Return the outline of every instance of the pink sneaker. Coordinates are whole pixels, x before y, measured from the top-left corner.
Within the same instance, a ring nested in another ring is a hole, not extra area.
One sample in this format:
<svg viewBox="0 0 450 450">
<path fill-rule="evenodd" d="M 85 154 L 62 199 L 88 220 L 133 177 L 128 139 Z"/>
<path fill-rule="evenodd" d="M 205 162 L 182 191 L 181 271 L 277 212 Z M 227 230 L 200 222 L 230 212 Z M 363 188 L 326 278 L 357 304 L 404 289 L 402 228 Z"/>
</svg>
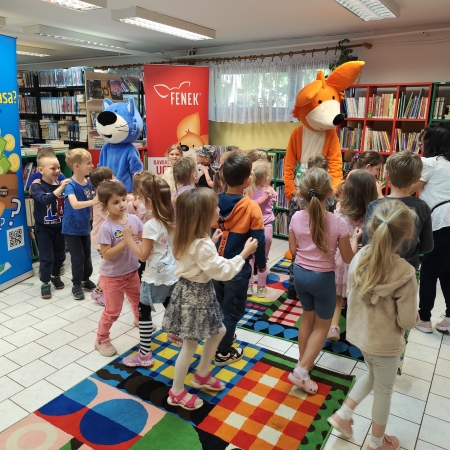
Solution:
<svg viewBox="0 0 450 450">
<path fill-rule="evenodd" d="M 441 321 L 436 323 L 436 329 L 440 331 L 450 331 L 450 320 L 444 315 L 442 315 L 440 316 L 442 320 Z"/>
<path fill-rule="evenodd" d="M 96 339 L 95 345 L 95 349 L 99 351 L 103 356 L 109 357 L 113 356 L 118 353 L 117 352 L 116 348 L 111 344 L 110 339 L 106 339 L 102 341 L 101 342 L 97 340 Z"/>
<path fill-rule="evenodd" d="M 337 326 L 332 326 L 329 331 L 327 337 L 327 339 L 337 342 L 340 338 L 340 328 Z"/>
<path fill-rule="evenodd" d="M 95 301 L 102 306 L 105 306 L 104 296 L 103 293 L 98 293 L 94 291 L 94 292 L 91 293 L 91 298 Z"/>
<path fill-rule="evenodd" d="M 144 355 L 139 351 L 132 355 L 131 355 L 123 359 L 122 362 L 125 365 L 129 367 L 136 367 L 140 366 L 145 367 L 149 367 L 153 365 L 154 363 L 154 359 L 151 351 Z"/>
<path fill-rule="evenodd" d="M 347 420 L 342 419 L 336 412 L 332 416 L 327 419 L 328 423 L 339 432 L 347 439 L 349 439 L 353 437 L 353 432 L 352 428 L 353 422 L 354 424 L 353 419 Z"/>
<path fill-rule="evenodd" d="M 384 435 L 383 442 L 381 446 L 379 446 L 377 450 L 399 450 L 400 448 L 399 440 L 394 436 L 392 436 Z M 367 447 L 367 450 L 375 450 L 370 446 L 370 442 Z"/>
<path fill-rule="evenodd" d="M 167 336 L 168 340 L 181 348 L 183 345 L 183 339 L 176 335 L 172 333 L 168 333 Z"/>
</svg>

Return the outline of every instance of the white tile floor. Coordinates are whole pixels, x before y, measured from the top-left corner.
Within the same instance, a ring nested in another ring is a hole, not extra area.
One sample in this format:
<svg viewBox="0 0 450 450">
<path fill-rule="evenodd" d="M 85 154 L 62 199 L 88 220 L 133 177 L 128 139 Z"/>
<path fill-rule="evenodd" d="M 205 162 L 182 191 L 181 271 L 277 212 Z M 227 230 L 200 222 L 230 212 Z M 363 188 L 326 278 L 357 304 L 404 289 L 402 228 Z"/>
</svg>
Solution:
<svg viewBox="0 0 450 450">
<path fill-rule="evenodd" d="M 5 429 L 79 382 L 114 358 L 105 358 L 93 349 L 97 324 L 102 308 L 88 297 L 85 301 L 76 301 L 71 297 L 70 282 L 70 259 L 65 264 L 67 271 L 64 281 L 68 287 L 54 292 L 51 300 L 40 299 L 40 282 L 37 275 L 0 293 L 0 431 Z M 404 375 L 398 376 L 392 400 L 391 415 L 387 431 L 398 435 L 403 449 L 412 450 L 450 449 L 450 340 L 450 336 L 436 332 L 428 335 L 412 330 L 404 364 Z M 373 397 L 369 396 L 356 410 L 354 436 L 351 441 L 346 441 L 334 431 L 324 450 L 356 450 L 367 445 Z M 126 301 L 120 318 L 112 327 L 111 338 L 121 354 L 138 343 L 138 329 L 133 327 L 133 319 L 130 306 Z M 238 338 L 287 355 L 296 358 L 298 354 L 298 345 L 248 331 L 237 329 Z M 364 364 L 327 353 L 321 353 L 316 361 L 318 365 L 343 373 L 361 376 L 366 369 Z M 269 257 L 269 265 L 273 265 L 282 257 L 287 249 L 287 241 L 274 240 Z M 444 301 L 439 290 L 433 317 L 435 321 L 445 310 Z M 100 257 L 93 252 L 94 275 L 91 280 L 97 281 Z M 163 317 L 163 308 L 159 307 L 154 320 L 159 327 Z"/>
</svg>

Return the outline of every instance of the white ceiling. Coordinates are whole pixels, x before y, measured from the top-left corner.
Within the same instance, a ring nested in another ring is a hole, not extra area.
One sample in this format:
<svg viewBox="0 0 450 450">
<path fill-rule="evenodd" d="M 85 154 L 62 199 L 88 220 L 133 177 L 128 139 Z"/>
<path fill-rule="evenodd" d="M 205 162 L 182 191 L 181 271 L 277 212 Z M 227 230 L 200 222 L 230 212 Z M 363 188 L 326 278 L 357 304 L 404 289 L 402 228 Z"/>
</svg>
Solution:
<svg viewBox="0 0 450 450">
<path fill-rule="evenodd" d="M 268 41 L 351 34 L 429 25 L 450 22 L 450 0 L 396 0 L 401 8 L 400 18 L 388 20 L 365 22 L 355 16 L 333 0 L 215 0 L 108 0 L 108 8 L 82 13 L 34 0 L 0 0 L 0 16 L 6 17 L 6 26 L 0 33 L 18 37 L 19 44 L 55 50 L 50 57 L 43 58 L 19 56 L 18 63 L 27 63 L 111 56 L 115 53 L 55 43 L 51 38 L 27 35 L 22 32 L 23 27 L 40 24 L 127 42 L 131 55 L 142 56 L 152 52 L 187 50 L 192 47 L 201 48 Z M 205 41 L 190 41 L 111 20 L 111 9 L 121 9 L 130 6 L 139 6 L 216 30 L 216 39 Z"/>
</svg>

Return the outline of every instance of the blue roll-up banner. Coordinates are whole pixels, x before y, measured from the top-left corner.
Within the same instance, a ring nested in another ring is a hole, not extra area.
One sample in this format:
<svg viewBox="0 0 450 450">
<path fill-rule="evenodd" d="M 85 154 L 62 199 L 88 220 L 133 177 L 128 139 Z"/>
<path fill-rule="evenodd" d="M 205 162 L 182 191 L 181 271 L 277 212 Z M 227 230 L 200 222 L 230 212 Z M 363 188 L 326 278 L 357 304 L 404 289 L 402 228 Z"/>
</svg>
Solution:
<svg viewBox="0 0 450 450">
<path fill-rule="evenodd" d="M 19 121 L 16 46 L 16 38 L 0 35 L 0 52 L 2 56 L 2 71 L 0 79 L 0 291 L 33 274 L 32 269 L 30 248 L 26 216 L 22 170 Z"/>
</svg>

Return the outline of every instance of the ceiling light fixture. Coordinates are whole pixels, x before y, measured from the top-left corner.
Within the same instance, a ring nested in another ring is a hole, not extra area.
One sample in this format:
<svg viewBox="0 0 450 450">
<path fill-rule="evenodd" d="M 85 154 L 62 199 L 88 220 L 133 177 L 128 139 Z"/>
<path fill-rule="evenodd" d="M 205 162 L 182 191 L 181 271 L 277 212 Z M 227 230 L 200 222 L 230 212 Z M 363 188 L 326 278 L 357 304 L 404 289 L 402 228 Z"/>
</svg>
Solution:
<svg viewBox="0 0 450 450">
<path fill-rule="evenodd" d="M 42 25 L 35 25 L 23 28 L 24 33 L 40 35 L 40 36 L 52 38 L 64 41 L 66 44 L 88 48 L 102 49 L 108 51 L 118 51 L 118 49 L 125 49 L 126 43 L 124 42 L 76 32 Z"/>
<path fill-rule="evenodd" d="M 338 3 L 365 21 L 386 19 L 399 17 L 400 13 L 400 8 L 394 0 L 334 0 Z"/>
<path fill-rule="evenodd" d="M 40 1 L 51 4 L 67 8 L 73 10 L 83 12 L 89 11 L 97 9 L 106 8 L 107 6 L 107 0 L 91 0 L 87 1 L 75 0 L 40 0 Z"/>
<path fill-rule="evenodd" d="M 217 36 L 215 30 L 207 28 L 188 22 L 142 8 L 137 6 L 127 8 L 118 10 L 112 10 L 112 20 L 118 21 L 160 32 L 179 37 L 192 40 L 214 39 Z"/>
<path fill-rule="evenodd" d="M 16 52 L 17 54 L 21 55 L 34 56 L 43 57 L 50 56 L 53 51 L 48 49 L 34 47 L 19 45 L 17 45 Z"/>
</svg>

